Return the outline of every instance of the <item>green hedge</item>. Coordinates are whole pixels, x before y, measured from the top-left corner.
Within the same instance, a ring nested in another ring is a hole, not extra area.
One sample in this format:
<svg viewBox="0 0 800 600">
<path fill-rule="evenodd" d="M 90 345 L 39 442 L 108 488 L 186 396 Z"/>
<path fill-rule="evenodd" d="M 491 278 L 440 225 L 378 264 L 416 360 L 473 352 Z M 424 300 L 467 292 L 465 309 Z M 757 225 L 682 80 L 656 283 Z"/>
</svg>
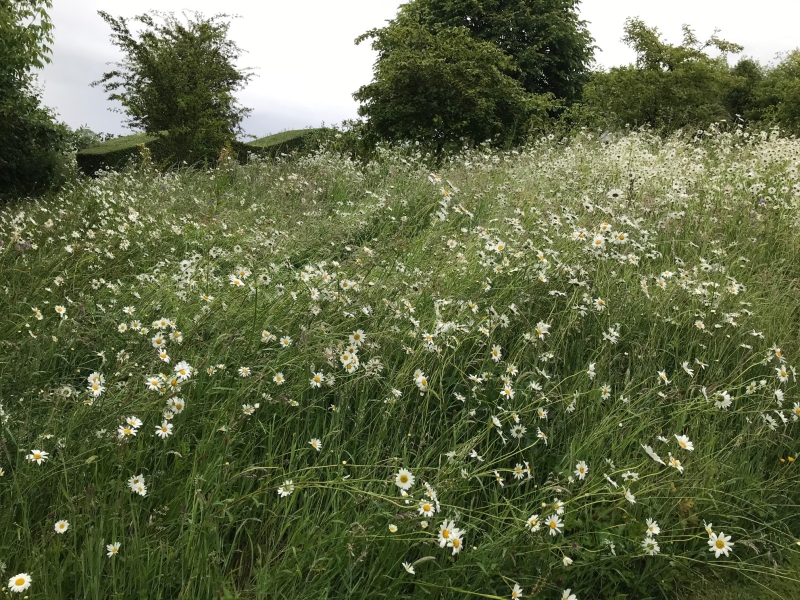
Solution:
<svg viewBox="0 0 800 600">
<path fill-rule="evenodd" d="M 78 165 L 84 174 L 91 176 L 106 168 L 114 170 L 123 168 L 132 159 L 138 162 L 140 155 L 139 145 L 143 144 L 150 150 L 153 163 L 162 164 L 167 161 L 166 153 L 156 136 L 142 133 L 132 135 L 119 137 L 79 151 L 76 156 Z M 328 128 L 312 128 L 283 132 L 258 139 L 248 143 L 234 142 L 232 146 L 240 163 L 246 163 L 250 154 L 268 158 L 275 158 L 281 154 L 302 153 L 313 151 L 332 130 Z"/>
<path fill-rule="evenodd" d="M 132 157 L 139 158 L 139 144 L 145 144 L 154 155 L 157 151 L 157 137 L 142 133 L 126 136 L 115 138 L 77 152 L 76 157 L 78 166 L 83 173 L 90 176 L 105 168 L 120 169 L 124 167 Z"/>
<path fill-rule="evenodd" d="M 329 128 L 307 128 L 309 129 L 292 130 L 270 135 L 245 144 L 248 149 L 255 149 L 256 153 L 274 158 L 282 154 L 301 153 L 310 152 L 318 148 L 323 139 L 329 135 L 333 130 Z"/>
</svg>

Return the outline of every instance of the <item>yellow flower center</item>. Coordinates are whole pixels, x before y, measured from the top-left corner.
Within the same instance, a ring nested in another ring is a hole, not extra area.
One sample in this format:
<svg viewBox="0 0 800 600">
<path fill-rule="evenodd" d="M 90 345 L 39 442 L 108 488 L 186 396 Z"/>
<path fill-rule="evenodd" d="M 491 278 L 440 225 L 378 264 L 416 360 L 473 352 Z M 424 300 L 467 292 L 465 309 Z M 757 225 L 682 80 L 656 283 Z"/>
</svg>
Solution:
<svg viewBox="0 0 800 600">
<path fill-rule="evenodd" d="M 722 539 L 718 539 L 715 543 L 715 544 L 718 549 L 722 549 L 726 546 L 725 545 Z"/>
<path fill-rule="evenodd" d="M 405 475 L 401 475 L 400 478 L 401 483 L 407 483 L 408 479 L 409 478 Z"/>
<path fill-rule="evenodd" d="M 557 523 L 555 521 L 551 521 L 550 524 L 550 528 L 552 529 L 556 529 L 557 527 Z"/>
<path fill-rule="evenodd" d="M 26 580 L 22 577 L 18 577 L 20 578 L 15 579 L 14 584 L 19 587 L 24 585 Z"/>
<path fill-rule="evenodd" d="M 456 539 L 453 540 L 453 547 L 456 548 L 460 547 L 460 540 L 456 538 Z"/>
<path fill-rule="evenodd" d="M 449 538 L 450 534 L 449 530 L 445 529 L 442 532 L 442 537 L 446 539 L 447 538 Z"/>
</svg>

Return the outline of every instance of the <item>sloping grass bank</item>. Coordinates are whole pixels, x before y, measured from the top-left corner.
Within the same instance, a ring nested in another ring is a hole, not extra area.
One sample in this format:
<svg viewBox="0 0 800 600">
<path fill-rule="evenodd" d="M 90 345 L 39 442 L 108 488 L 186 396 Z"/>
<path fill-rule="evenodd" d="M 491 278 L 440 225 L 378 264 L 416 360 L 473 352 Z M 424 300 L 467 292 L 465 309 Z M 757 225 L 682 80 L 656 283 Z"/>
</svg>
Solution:
<svg viewBox="0 0 800 600">
<path fill-rule="evenodd" d="M 711 133 L 698 139 L 627 135 L 604 145 L 585 135 L 563 145 L 547 140 L 513 153 L 475 151 L 430 174 L 417 154 L 383 152 L 379 161 L 361 165 L 325 153 L 288 162 L 252 164 L 225 172 L 117 173 L 82 183 L 54 198 L 5 209 L 0 214 L 0 404 L 0 555 L 7 577 L 25 573 L 18 586 L 31 598 L 510 598 L 684 598 L 707 581 L 776 581 L 775 590 L 797 590 L 800 401 L 794 368 L 800 348 L 799 141 Z"/>
</svg>

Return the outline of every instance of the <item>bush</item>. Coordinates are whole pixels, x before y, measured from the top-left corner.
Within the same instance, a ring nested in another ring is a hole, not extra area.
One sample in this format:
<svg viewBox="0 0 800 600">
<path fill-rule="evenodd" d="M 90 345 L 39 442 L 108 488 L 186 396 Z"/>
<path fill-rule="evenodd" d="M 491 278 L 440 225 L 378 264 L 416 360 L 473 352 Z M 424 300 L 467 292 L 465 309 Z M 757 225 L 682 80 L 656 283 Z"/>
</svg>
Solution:
<svg viewBox="0 0 800 600">
<path fill-rule="evenodd" d="M 7 197 L 40 193 L 61 184 L 67 176 L 68 129 L 65 125 L 57 123 L 49 110 L 41 106 L 39 96 L 27 89 L 15 90 L 0 90 L 0 176 L 0 196 Z"/>
<path fill-rule="evenodd" d="M 784 55 L 780 63 L 767 73 L 756 92 L 756 102 L 759 106 L 761 118 L 768 124 L 776 125 L 793 134 L 800 135 L 800 50 L 795 50 Z"/>
<path fill-rule="evenodd" d="M 0 2 L 0 197 L 37 193 L 59 185 L 67 175 L 69 161 L 63 156 L 68 147 L 66 126 L 56 123 L 54 115 L 42 105 L 32 72 L 50 60 L 48 43 L 52 43 L 52 25 L 47 12 L 51 5 L 49 0 L 16 0 L 12 2 Z"/>
</svg>

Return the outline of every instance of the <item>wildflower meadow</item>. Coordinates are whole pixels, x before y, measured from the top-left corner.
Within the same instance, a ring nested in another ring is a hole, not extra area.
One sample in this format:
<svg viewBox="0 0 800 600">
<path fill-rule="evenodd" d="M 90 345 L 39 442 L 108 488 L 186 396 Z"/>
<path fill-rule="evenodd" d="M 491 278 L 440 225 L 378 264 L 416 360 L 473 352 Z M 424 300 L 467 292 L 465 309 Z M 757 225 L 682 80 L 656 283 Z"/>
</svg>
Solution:
<svg viewBox="0 0 800 600">
<path fill-rule="evenodd" d="M 665 138 L 638 131 L 616 136 L 545 137 L 513 152 L 477 147 L 434 166 L 412 146 L 384 151 L 365 164 L 324 149 L 308 157 L 160 174 L 146 165 L 71 184 L 53 196 L 0 207 L 0 556 L 4 597 L 125 599 L 386 598 L 534 598 L 562 600 L 673 598 L 753 580 L 799 583 L 800 525 L 800 396 L 796 379 L 800 353 L 800 140 L 712 127 Z"/>
</svg>

